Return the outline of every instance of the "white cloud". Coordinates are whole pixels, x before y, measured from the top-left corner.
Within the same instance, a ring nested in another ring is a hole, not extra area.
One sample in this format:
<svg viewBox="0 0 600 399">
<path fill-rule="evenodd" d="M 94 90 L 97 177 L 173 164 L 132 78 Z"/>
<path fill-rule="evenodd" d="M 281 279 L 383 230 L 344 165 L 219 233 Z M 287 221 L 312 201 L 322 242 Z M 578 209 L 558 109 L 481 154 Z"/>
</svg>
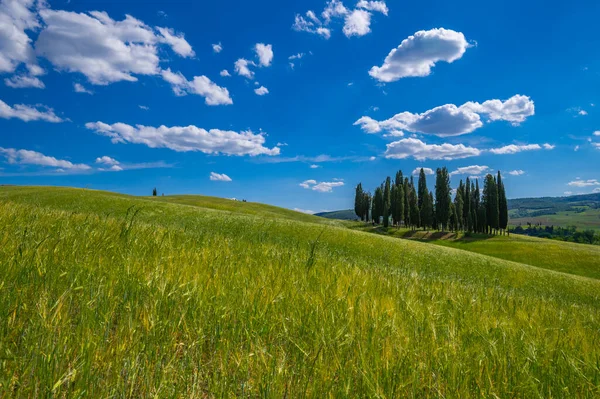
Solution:
<svg viewBox="0 0 600 399">
<path fill-rule="evenodd" d="M 212 44 L 212 48 L 214 53 L 219 53 L 223 50 L 223 46 L 222 46 L 221 42 L 220 42 L 216 44 Z"/>
<path fill-rule="evenodd" d="M 389 11 L 387 6 L 385 2 L 383 1 L 371 1 L 361 0 L 357 3 L 356 7 L 359 8 L 366 9 L 366 10 L 379 12 L 387 16 Z"/>
<path fill-rule="evenodd" d="M 470 133 L 483 126 L 481 115 L 488 117 L 490 121 L 505 120 L 517 125 L 528 117 L 534 114 L 534 103 L 526 96 L 516 95 L 503 102 L 499 100 L 488 100 L 482 104 L 471 102 L 466 103 L 459 107 L 453 104 L 448 104 L 436 107 L 420 114 L 415 114 L 408 112 L 398 113 L 388 120 L 379 121 L 367 116 L 362 117 L 353 124 L 358 125 L 367 133 L 377 133 L 383 131 L 389 132 L 393 135 L 399 135 L 404 130 L 414 133 L 432 134 L 441 137 L 457 136 Z"/>
<path fill-rule="evenodd" d="M 147 106 L 143 105 L 138 105 L 139 108 L 146 111 L 150 110 L 151 109 Z"/>
<path fill-rule="evenodd" d="M 600 143 L 592 143 L 593 146 L 600 150 Z"/>
<path fill-rule="evenodd" d="M 269 91 L 266 87 L 262 86 L 254 90 L 254 91 L 257 95 L 261 96 L 265 95 L 269 93 Z"/>
<path fill-rule="evenodd" d="M 511 144 L 513 145 L 508 145 L 503 147 L 497 148 L 493 148 L 489 150 L 492 153 L 498 155 L 513 154 L 525 151 L 534 151 L 543 149 L 539 144 L 535 144 L 517 145 Z M 551 149 L 550 147 L 545 149 Z"/>
<path fill-rule="evenodd" d="M 44 6 L 44 2 L 33 0 L 5 0 L 0 2 L 0 73 L 11 73 L 15 71 L 19 65 L 24 63 L 33 75 L 40 75 L 43 71 L 37 64 L 36 58 L 31 44 L 31 40 L 26 31 L 34 31 L 38 29 L 40 25 L 37 15 L 38 9 Z"/>
<path fill-rule="evenodd" d="M 314 164 L 310 165 L 311 170 L 312 169 L 316 169 L 321 167 L 320 166 L 315 164 Z"/>
<path fill-rule="evenodd" d="M 512 170 L 514 171 L 510 171 L 509 174 L 513 176 L 520 176 L 525 174 L 526 173 L 522 170 Z"/>
<path fill-rule="evenodd" d="M 192 48 L 190 44 L 186 41 L 183 34 L 177 34 L 173 29 L 161 27 L 157 27 L 157 29 L 160 33 L 162 37 L 160 41 L 170 45 L 173 51 L 182 57 L 187 58 L 194 57 L 195 53 Z"/>
<path fill-rule="evenodd" d="M 371 22 L 371 13 L 364 10 L 357 9 L 345 17 L 345 23 L 343 29 L 343 33 L 349 38 L 353 36 L 363 36 L 371 32 L 370 26 Z"/>
<path fill-rule="evenodd" d="M 463 33 L 442 28 L 425 31 L 419 31 L 403 40 L 401 44 L 390 52 L 381 67 L 374 66 L 368 73 L 374 78 L 382 82 L 393 82 L 406 77 L 421 77 L 428 76 L 436 63 L 442 61 L 451 63 L 461 58 L 466 51 L 471 46 L 467 41 Z"/>
<path fill-rule="evenodd" d="M 137 81 L 137 75 L 155 75 L 160 74 L 158 48 L 159 44 L 167 44 L 179 55 L 185 57 L 193 56 L 193 51 L 182 35 L 167 28 L 159 28 L 155 30 L 141 21 L 129 15 L 120 21 L 113 20 L 106 12 L 93 11 L 88 14 L 58 10 L 42 9 L 40 15 L 45 25 L 35 44 L 37 54 L 46 58 L 59 70 L 83 73 L 92 84 L 105 85 L 120 81 Z"/>
<path fill-rule="evenodd" d="M 317 213 L 311 210 L 308 210 L 297 208 L 292 209 L 297 212 L 308 214 L 312 215 Z"/>
<path fill-rule="evenodd" d="M 320 183 L 315 180 L 306 180 L 298 185 L 303 188 L 325 193 L 332 192 L 334 187 L 340 187 L 344 186 L 344 182 L 339 179 L 333 179 L 333 182 L 320 182 Z"/>
<path fill-rule="evenodd" d="M 553 150 L 555 147 L 555 145 L 552 145 L 548 143 L 544 143 L 543 146 L 544 149 L 549 150 Z"/>
<path fill-rule="evenodd" d="M 299 53 L 288 57 L 289 60 L 302 59 L 305 55 L 305 53 Z"/>
<path fill-rule="evenodd" d="M 229 176 L 225 174 L 221 174 L 213 172 L 211 172 L 209 177 L 211 181 L 231 182 L 232 180 Z"/>
<path fill-rule="evenodd" d="M 225 69 L 220 72 L 220 76 L 225 77 L 229 77 L 231 76 L 228 70 Z"/>
<path fill-rule="evenodd" d="M 44 83 L 38 78 L 33 76 L 23 75 L 14 75 L 13 77 L 4 79 L 5 84 L 10 87 L 15 88 L 35 88 L 44 89 L 45 87 Z"/>
<path fill-rule="evenodd" d="M 98 164 L 101 164 L 107 166 L 112 166 L 119 165 L 119 161 L 118 161 L 115 159 L 108 156 L 101 156 L 103 157 L 98 157 L 95 162 Z"/>
<path fill-rule="evenodd" d="M 74 86 L 74 91 L 78 93 L 93 94 L 93 92 L 87 89 L 82 85 L 78 83 L 74 83 L 73 88 Z"/>
<path fill-rule="evenodd" d="M 374 156 L 372 156 L 368 159 L 371 161 L 375 161 L 376 159 L 376 157 Z"/>
<path fill-rule="evenodd" d="M 53 157 L 47 156 L 39 152 L 21 149 L 5 148 L 0 147 L 0 155 L 4 156 L 9 164 L 28 165 L 32 165 L 48 167 L 59 168 L 66 170 L 79 171 L 83 171 L 91 169 L 90 166 L 83 164 L 73 164 L 72 162 L 64 160 L 60 160 Z"/>
<path fill-rule="evenodd" d="M 271 44 L 257 43 L 255 46 L 255 51 L 257 56 L 259 60 L 259 65 L 262 67 L 269 67 L 273 59 L 274 55 Z"/>
<path fill-rule="evenodd" d="M 407 138 L 388 144 L 385 154 L 386 158 L 393 159 L 403 159 L 412 157 L 420 161 L 429 159 L 434 160 L 446 160 L 461 159 L 469 157 L 477 156 L 481 154 L 481 150 L 472 147 L 468 147 L 462 144 L 454 145 L 446 143 L 439 145 L 435 145 L 427 144 L 420 140 L 415 138 Z"/>
<path fill-rule="evenodd" d="M 578 178 L 574 181 L 569 182 L 568 185 L 571 186 L 581 188 L 585 187 L 600 186 L 600 182 L 596 179 L 584 180 L 582 180 Z"/>
<path fill-rule="evenodd" d="M 86 123 L 87 128 L 97 133 L 111 138 L 113 143 L 125 143 L 144 144 L 151 148 L 167 148 L 179 152 L 198 151 L 208 154 L 219 154 L 240 156 L 247 155 L 251 156 L 264 155 L 276 156 L 281 152 L 278 147 L 270 148 L 264 147 L 265 137 L 263 133 L 255 134 L 250 131 L 236 132 L 216 129 L 206 130 L 192 125 L 185 127 L 170 127 L 164 126 L 154 127 L 139 125 L 133 126 L 122 123 L 117 123 L 110 125 L 100 122 Z"/>
<path fill-rule="evenodd" d="M 596 131 L 592 134 L 595 136 L 600 136 L 600 131 Z"/>
<path fill-rule="evenodd" d="M 253 66 L 256 65 L 252 62 L 242 58 L 241 58 L 236 61 L 234 65 L 235 67 L 235 72 L 239 75 L 245 77 L 249 79 L 253 79 L 254 77 L 254 72 L 249 69 L 249 66 Z"/>
<path fill-rule="evenodd" d="M 565 190 L 564 195 L 569 196 L 570 196 L 574 193 L 571 191 L 566 191 Z"/>
<path fill-rule="evenodd" d="M 230 96 L 227 88 L 221 87 L 205 76 L 195 76 L 192 81 L 188 81 L 180 72 L 172 72 L 169 67 L 167 70 L 163 70 L 161 73 L 164 80 L 171 84 L 173 90 L 176 95 L 181 96 L 185 95 L 189 93 L 199 95 L 205 98 L 205 103 L 210 106 L 223 105 L 229 105 L 234 103 Z"/>
<path fill-rule="evenodd" d="M 426 176 L 427 175 L 431 175 L 435 174 L 434 170 L 430 168 L 422 168 Z M 418 167 L 413 170 L 412 175 L 416 176 L 419 175 L 420 175 L 420 170 L 422 169 Z"/>
<path fill-rule="evenodd" d="M 588 115 L 587 111 L 583 110 L 581 110 L 577 113 L 579 114 L 577 115 L 584 116 Z"/>
<path fill-rule="evenodd" d="M 450 173 L 450 176 L 459 175 L 481 175 L 487 172 L 491 169 L 487 166 L 471 165 L 473 166 L 461 167 L 457 168 L 456 170 Z"/>
<path fill-rule="evenodd" d="M 581 146 L 577 145 L 574 147 L 574 152 L 575 152 L 579 151 L 580 147 Z"/>
<path fill-rule="evenodd" d="M 600 193 L 600 188 L 594 188 L 592 191 L 592 193 Z"/>
<path fill-rule="evenodd" d="M 349 38 L 355 36 L 363 36 L 371 32 L 370 26 L 372 14 L 371 11 L 375 12 L 379 12 L 387 16 L 388 12 L 388 8 L 384 1 L 359 1 L 353 10 L 346 8 L 341 0 L 331 0 L 326 3 L 324 10 L 321 14 L 322 20 L 318 18 L 312 10 L 307 11 L 304 16 L 297 14 L 292 28 L 297 31 L 303 31 L 319 35 L 327 39 L 331 36 L 330 24 L 335 20 L 344 19 L 343 33 Z"/>
<path fill-rule="evenodd" d="M 17 118 L 25 122 L 40 120 L 55 123 L 63 122 L 63 120 L 54 113 L 53 109 L 38 105 L 32 106 L 21 104 L 17 104 L 11 107 L 0 99 L 0 118 L 7 119 Z"/>
</svg>

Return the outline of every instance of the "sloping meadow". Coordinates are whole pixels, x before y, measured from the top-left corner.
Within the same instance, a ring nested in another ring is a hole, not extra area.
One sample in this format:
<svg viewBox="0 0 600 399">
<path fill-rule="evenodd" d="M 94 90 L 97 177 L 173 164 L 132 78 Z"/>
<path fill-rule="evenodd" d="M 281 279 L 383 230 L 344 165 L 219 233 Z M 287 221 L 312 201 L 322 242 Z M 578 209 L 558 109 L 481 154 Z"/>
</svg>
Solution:
<svg viewBox="0 0 600 399">
<path fill-rule="evenodd" d="M 600 281 L 557 273 L 450 248 L 373 235 L 334 226 L 218 211 L 83 190 L 1 188 L 0 201 L 0 396 L 129 397 L 366 397 L 597 397 L 600 393 Z"/>
</svg>

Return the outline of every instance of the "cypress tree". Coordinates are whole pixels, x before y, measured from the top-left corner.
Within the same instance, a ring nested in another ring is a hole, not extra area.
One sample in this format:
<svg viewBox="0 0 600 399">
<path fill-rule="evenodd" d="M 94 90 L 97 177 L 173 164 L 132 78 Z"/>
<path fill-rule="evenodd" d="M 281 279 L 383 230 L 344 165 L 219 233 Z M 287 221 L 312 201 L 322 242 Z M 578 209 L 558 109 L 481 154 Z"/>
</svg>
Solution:
<svg viewBox="0 0 600 399">
<path fill-rule="evenodd" d="M 494 234 L 499 227 L 499 206 L 497 182 L 491 174 L 488 174 L 485 179 L 484 184 L 483 197 L 483 201 L 482 205 L 485 209 L 485 216 L 486 222 L 483 226 L 484 231 L 489 234 Z"/>
<path fill-rule="evenodd" d="M 436 222 L 442 226 L 442 231 L 445 231 L 450 217 L 451 190 L 450 185 L 450 179 L 448 171 L 446 167 L 441 169 L 437 168 L 435 189 L 436 193 Z"/>
<path fill-rule="evenodd" d="M 381 187 L 377 187 L 374 198 L 373 203 L 373 218 L 377 224 L 379 224 L 384 212 L 384 195 L 383 188 Z"/>
<path fill-rule="evenodd" d="M 371 204 L 371 194 L 368 192 L 363 192 L 363 197 L 361 203 L 361 211 L 363 212 L 364 216 L 364 220 L 368 222 L 369 220 L 369 212 Z"/>
<path fill-rule="evenodd" d="M 360 219 L 364 221 L 364 209 L 363 211 L 364 202 L 363 204 L 364 198 L 364 194 L 363 190 L 362 185 L 363 184 L 359 183 L 356 188 L 355 193 L 355 201 L 354 208 L 356 216 L 360 218 Z"/>
<path fill-rule="evenodd" d="M 383 215 L 384 218 L 383 223 L 386 228 L 389 226 L 389 222 L 391 207 L 391 181 L 390 177 L 387 177 L 385 182 L 384 191 Z"/>
<path fill-rule="evenodd" d="M 397 186 L 393 183 L 391 186 L 391 207 L 390 212 L 392 219 L 392 226 L 396 225 L 398 216 L 396 212 L 396 203 L 398 194 L 397 190 Z"/>
<path fill-rule="evenodd" d="M 398 185 L 394 185 L 396 196 L 395 201 L 392 202 L 393 212 L 395 214 L 395 218 L 394 222 L 399 226 L 404 216 L 404 198 L 405 198 L 404 194 L 403 183 Z"/>
<path fill-rule="evenodd" d="M 396 173 L 395 180 L 395 185 L 398 186 L 403 185 L 404 180 L 402 171 L 400 170 Z"/>
<path fill-rule="evenodd" d="M 454 203 L 454 210 L 457 219 L 455 228 L 458 232 L 458 230 L 464 229 L 463 218 L 463 213 L 464 203 L 463 199 L 464 193 L 464 187 L 461 179 L 455 198 Z"/>
<path fill-rule="evenodd" d="M 420 223 L 420 216 L 419 212 L 416 192 L 412 184 L 409 189 L 410 191 L 409 195 L 410 217 L 410 223 L 414 230 Z"/>
<path fill-rule="evenodd" d="M 420 211 L 423 207 L 423 203 L 428 192 L 426 180 L 426 176 L 423 168 L 420 169 L 418 184 L 418 205 Z M 423 223 L 423 220 L 420 221 Z"/>
<path fill-rule="evenodd" d="M 410 225 L 410 214 L 411 214 L 409 198 L 410 190 L 409 182 L 408 178 L 405 178 L 403 183 L 404 201 L 404 222 L 406 228 Z"/>
<path fill-rule="evenodd" d="M 468 232 L 472 232 L 473 224 L 471 209 L 471 186 L 469 178 L 467 177 L 465 187 L 465 192 L 463 212 L 463 216 L 465 219 L 465 230 Z"/>
<path fill-rule="evenodd" d="M 438 226 L 435 208 L 434 197 L 432 192 L 430 191 L 428 195 L 428 202 L 429 214 L 428 219 L 429 225 L 430 225 L 437 230 L 438 230 Z"/>
<path fill-rule="evenodd" d="M 508 207 L 506 194 L 500 171 L 498 171 L 497 178 L 498 191 L 499 211 L 499 228 L 506 233 L 508 225 Z"/>
</svg>

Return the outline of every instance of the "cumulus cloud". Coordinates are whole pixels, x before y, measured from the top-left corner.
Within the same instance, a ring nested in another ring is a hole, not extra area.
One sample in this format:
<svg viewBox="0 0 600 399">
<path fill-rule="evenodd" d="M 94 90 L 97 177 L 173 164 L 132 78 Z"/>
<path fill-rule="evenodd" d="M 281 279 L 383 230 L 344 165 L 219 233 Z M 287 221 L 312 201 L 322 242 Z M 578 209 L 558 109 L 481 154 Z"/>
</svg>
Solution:
<svg viewBox="0 0 600 399">
<path fill-rule="evenodd" d="M 25 64 L 32 75 L 38 75 L 44 72 L 37 64 L 36 58 L 27 31 L 34 31 L 40 28 L 40 23 L 37 15 L 39 8 L 44 7 L 44 2 L 36 0 L 8 0 L 0 2 L 0 73 L 13 73 L 21 64 Z"/>
<path fill-rule="evenodd" d="M 257 56 L 259 60 L 259 66 L 266 67 L 270 66 L 274 56 L 274 53 L 271 44 L 257 43 L 255 46 L 255 51 Z"/>
<path fill-rule="evenodd" d="M 22 75 L 14 75 L 13 77 L 4 79 L 5 84 L 10 87 L 15 88 L 35 88 L 44 89 L 45 85 L 40 79 L 34 76 Z"/>
<path fill-rule="evenodd" d="M 213 172 L 211 172 L 209 177 L 211 181 L 229 182 L 233 181 L 232 180 L 229 176 L 225 174 L 221 174 Z"/>
<path fill-rule="evenodd" d="M 137 75 L 156 75 L 160 73 L 158 49 L 161 44 L 169 45 L 174 52 L 183 57 L 192 57 L 194 53 L 182 34 L 179 34 L 168 28 L 156 28 L 156 30 L 128 14 L 122 21 L 113 20 L 106 12 L 94 11 L 87 14 L 58 10 L 42 9 L 39 14 L 44 22 L 44 26 L 36 42 L 36 53 L 46 58 L 59 70 L 82 73 L 92 84 L 105 85 L 120 81 L 137 81 Z"/>
<path fill-rule="evenodd" d="M 229 77 L 231 76 L 228 70 L 225 69 L 220 72 L 220 76 L 225 77 Z"/>
<path fill-rule="evenodd" d="M 468 147 L 462 144 L 454 145 L 446 143 L 438 145 L 427 144 L 420 140 L 415 138 L 407 138 L 388 144 L 385 154 L 386 158 L 393 159 L 405 159 L 411 157 L 417 160 L 422 161 L 429 159 L 434 160 L 446 160 L 461 159 L 481 155 L 481 150 L 472 147 Z"/>
<path fill-rule="evenodd" d="M 63 122 L 63 119 L 59 117 L 54 113 L 53 109 L 39 105 L 33 106 L 21 104 L 17 104 L 12 107 L 1 100 L 0 101 L 0 118 L 7 119 L 17 118 L 25 122 L 34 121 L 45 121 L 55 123 Z"/>
<path fill-rule="evenodd" d="M 431 175 L 435 174 L 434 170 L 430 168 L 422 168 L 416 167 L 411 174 L 416 176 L 420 174 L 421 169 L 424 171 L 425 175 Z"/>
<path fill-rule="evenodd" d="M 220 42 L 216 44 L 212 44 L 212 48 L 214 53 L 219 53 L 223 50 L 223 46 L 222 46 L 221 42 Z"/>
<path fill-rule="evenodd" d="M 311 170 L 312 169 L 316 169 L 321 167 L 320 166 L 315 164 L 314 164 L 310 165 Z"/>
<path fill-rule="evenodd" d="M 383 1 L 369 1 L 361 0 L 357 3 L 356 7 L 359 8 L 366 9 L 366 10 L 379 12 L 387 16 L 389 11 L 387 6 L 385 2 Z"/>
<path fill-rule="evenodd" d="M 133 126 L 122 123 L 116 123 L 111 125 L 101 122 L 86 123 L 86 128 L 94 131 L 98 134 L 110 137 L 113 143 L 125 143 L 144 144 L 151 148 L 167 148 L 179 152 L 198 151 L 207 154 L 219 154 L 240 156 L 247 155 L 251 156 L 264 155 L 276 156 L 280 154 L 280 149 L 276 147 L 270 149 L 264 146 L 265 138 L 263 133 L 255 134 L 250 131 L 236 132 L 216 129 L 206 130 L 192 125 L 185 127 L 168 127 L 164 126 L 156 127 L 139 125 Z"/>
<path fill-rule="evenodd" d="M 298 185 L 303 188 L 324 193 L 332 192 L 335 187 L 340 187 L 344 186 L 344 182 L 339 179 L 334 179 L 334 182 L 318 182 L 315 180 L 306 180 Z"/>
<path fill-rule="evenodd" d="M 489 150 L 492 153 L 498 155 L 513 154 L 525 151 L 535 151 L 543 149 L 539 144 L 535 144 L 517 145 L 511 144 L 513 145 L 508 145 L 503 147 L 497 148 L 493 148 Z M 548 149 L 553 149 L 551 148 L 545 148 Z"/>
<path fill-rule="evenodd" d="M 115 159 L 108 156 L 101 156 L 103 157 L 98 157 L 95 162 L 98 164 L 100 164 L 108 166 L 112 166 L 119 165 L 119 161 L 118 161 Z"/>
<path fill-rule="evenodd" d="M 74 91 L 78 93 L 93 94 L 93 92 L 87 89 L 82 85 L 78 83 L 74 83 L 73 88 L 74 86 Z"/>
<path fill-rule="evenodd" d="M 593 132 L 593 135 L 596 136 L 600 136 L 600 131 L 597 131 Z"/>
<path fill-rule="evenodd" d="M 303 31 L 319 35 L 327 39 L 331 37 L 331 30 L 330 25 L 339 18 L 344 20 L 343 32 L 347 38 L 355 36 L 363 36 L 371 32 L 370 25 L 371 24 L 372 12 L 378 12 L 387 16 L 388 12 L 388 8 L 384 1 L 359 1 L 353 10 L 349 9 L 339 0 L 330 0 L 326 4 L 319 20 L 314 11 L 310 10 L 303 15 L 297 14 L 292 28 L 297 31 Z"/>
<path fill-rule="evenodd" d="M 406 77 L 421 77 L 428 76 L 436 63 L 442 61 L 451 63 L 461 58 L 466 51 L 471 46 L 467 41 L 463 33 L 441 28 L 437 28 L 426 31 L 419 31 L 403 40 L 401 44 L 389 53 L 381 67 L 373 66 L 369 73 L 374 78 L 381 82 L 393 82 Z"/>
<path fill-rule="evenodd" d="M 544 143 L 543 146 L 544 149 L 549 150 L 553 150 L 555 147 L 555 145 L 552 145 L 548 143 Z"/>
<path fill-rule="evenodd" d="M 526 173 L 522 170 L 512 170 L 514 171 L 510 171 L 509 174 L 513 176 L 520 176 L 525 174 Z"/>
<path fill-rule="evenodd" d="M 269 93 L 269 91 L 266 87 L 262 86 L 254 90 L 254 91 L 257 95 L 261 96 L 265 95 Z"/>
<path fill-rule="evenodd" d="M 207 76 L 195 76 L 192 81 L 188 81 L 180 72 L 172 72 L 169 67 L 168 69 L 162 71 L 161 74 L 164 80 L 171 84 L 173 91 L 176 95 L 181 96 L 188 94 L 194 94 L 199 95 L 205 98 L 205 103 L 210 106 L 223 105 L 229 105 L 234 103 L 230 96 L 228 89 L 220 86 L 213 82 Z"/>
<path fill-rule="evenodd" d="M 593 146 L 600 150 L 600 143 L 592 143 Z"/>
<path fill-rule="evenodd" d="M 469 102 L 458 107 L 453 104 L 448 104 L 431 109 L 420 114 L 414 114 L 410 112 L 398 113 L 388 120 L 379 121 L 367 116 L 362 117 L 353 124 L 359 126 L 367 133 L 378 133 L 382 131 L 386 131 L 393 135 L 402 135 L 402 131 L 408 131 L 414 133 L 432 134 L 441 137 L 457 136 L 470 133 L 483 126 L 482 116 L 490 121 L 496 121 L 501 120 L 511 122 L 514 126 L 525 121 L 526 117 L 534 114 L 534 103 L 528 96 L 516 95 L 505 101 L 497 100 L 488 100 L 482 104 Z"/>
<path fill-rule="evenodd" d="M 347 15 L 345 19 L 345 23 L 343 28 L 343 32 L 345 36 L 349 38 L 353 36 L 363 36 L 371 32 L 370 26 L 371 22 L 371 13 L 367 11 L 359 9 L 356 9 L 351 13 Z"/>
<path fill-rule="evenodd" d="M 193 51 L 192 47 L 185 39 L 183 34 L 177 34 L 174 30 L 170 28 L 158 27 L 157 29 L 162 37 L 160 41 L 165 43 L 171 46 L 172 50 L 176 53 L 182 57 L 187 58 L 196 56 L 194 51 Z"/>
<path fill-rule="evenodd" d="M 489 171 L 491 169 L 487 166 L 471 165 L 473 166 L 461 167 L 457 168 L 457 169 L 450 173 L 450 176 L 459 175 L 476 175 L 478 176 Z"/>
<path fill-rule="evenodd" d="M 21 149 L 5 148 L 0 147 L 0 155 L 4 156 L 9 164 L 26 165 L 32 165 L 55 168 L 59 168 L 64 170 L 81 171 L 85 171 L 91 169 L 90 166 L 83 164 L 75 164 L 66 160 L 60 160 L 51 156 L 47 156 L 39 152 Z"/>
<path fill-rule="evenodd" d="M 568 185 L 571 186 L 580 188 L 596 186 L 600 186 L 600 182 L 596 179 L 584 180 L 578 178 L 574 181 L 569 182 Z"/>
<path fill-rule="evenodd" d="M 235 72 L 239 75 L 245 77 L 249 79 L 253 79 L 254 77 L 254 72 L 249 69 L 249 66 L 254 66 L 255 64 L 251 61 L 245 60 L 247 59 L 240 58 L 235 62 L 234 67 Z"/>
</svg>

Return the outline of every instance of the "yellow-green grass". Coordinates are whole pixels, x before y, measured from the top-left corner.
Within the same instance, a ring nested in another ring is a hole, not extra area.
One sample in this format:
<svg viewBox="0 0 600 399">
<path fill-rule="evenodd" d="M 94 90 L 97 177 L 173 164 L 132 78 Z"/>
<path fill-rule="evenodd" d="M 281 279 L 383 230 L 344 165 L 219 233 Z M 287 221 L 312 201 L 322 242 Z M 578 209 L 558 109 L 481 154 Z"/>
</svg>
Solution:
<svg viewBox="0 0 600 399">
<path fill-rule="evenodd" d="M 466 238 L 463 234 L 432 232 L 428 232 L 420 230 L 414 231 L 407 229 L 388 228 L 367 226 L 363 223 L 355 222 L 351 227 L 366 231 L 389 235 L 396 237 L 422 241 L 442 246 L 455 248 L 547 269 L 593 278 L 600 279 L 600 246 L 580 244 L 513 234 L 509 236 L 490 236 L 476 234 Z"/>
<path fill-rule="evenodd" d="M 600 281 L 555 272 L 464 251 L 355 231 L 342 227 L 227 212 L 111 194 L 79 190 L 0 188 L 0 397 L 316 397 L 598 397 L 600 393 Z"/>
</svg>

